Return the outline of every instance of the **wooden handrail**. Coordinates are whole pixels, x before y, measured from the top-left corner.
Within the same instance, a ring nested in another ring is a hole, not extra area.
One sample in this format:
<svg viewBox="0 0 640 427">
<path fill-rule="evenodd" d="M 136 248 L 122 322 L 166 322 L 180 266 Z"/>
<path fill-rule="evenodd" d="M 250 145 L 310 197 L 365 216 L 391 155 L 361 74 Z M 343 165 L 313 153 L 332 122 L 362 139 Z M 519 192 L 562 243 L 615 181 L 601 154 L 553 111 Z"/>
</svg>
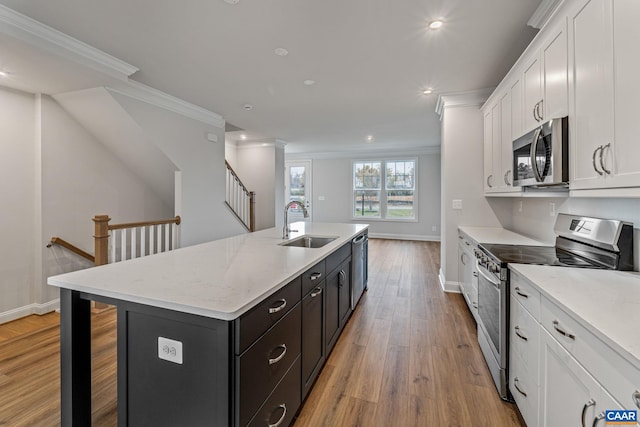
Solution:
<svg viewBox="0 0 640 427">
<path fill-rule="evenodd" d="M 232 174 L 238 182 L 247 195 L 251 193 L 240 179 L 238 175 L 227 161 L 225 159 L 225 163 L 227 168 Z"/>
<path fill-rule="evenodd" d="M 162 225 L 167 224 L 171 224 L 175 223 L 178 226 L 181 222 L 181 216 L 177 216 L 171 219 L 165 220 L 150 221 L 142 222 L 127 223 L 119 224 L 108 224 L 108 230 L 113 230 L 129 228 L 134 228 L 146 226 Z"/>
<path fill-rule="evenodd" d="M 58 237 L 51 237 L 50 244 L 46 246 L 49 247 L 54 244 L 61 246 L 76 254 L 85 258 L 95 264 L 95 257 L 87 252 L 64 240 Z"/>
</svg>

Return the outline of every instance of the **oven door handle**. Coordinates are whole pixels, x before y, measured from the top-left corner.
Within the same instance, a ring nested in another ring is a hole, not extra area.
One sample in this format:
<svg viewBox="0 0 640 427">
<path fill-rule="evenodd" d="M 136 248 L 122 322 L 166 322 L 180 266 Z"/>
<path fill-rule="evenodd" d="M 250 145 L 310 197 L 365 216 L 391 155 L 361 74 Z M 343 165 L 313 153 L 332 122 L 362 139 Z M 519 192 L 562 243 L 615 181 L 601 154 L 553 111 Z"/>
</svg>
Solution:
<svg viewBox="0 0 640 427">
<path fill-rule="evenodd" d="M 540 172 L 538 169 L 536 158 L 537 148 L 540 135 L 542 131 L 542 126 L 536 129 L 533 137 L 530 154 L 531 160 L 532 170 L 535 178 L 537 182 L 543 182 L 543 178 L 540 174 Z"/>
<path fill-rule="evenodd" d="M 483 267 L 478 264 L 478 266 L 477 270 L 482 277 L 489 282 L 495 287 L 498 289 L 500 288 L 500 282 L 498 281 L 499 282 L 494 281 L 491 277 L 487 276 L 483 271 L 484 267 Z"/>
</svg>

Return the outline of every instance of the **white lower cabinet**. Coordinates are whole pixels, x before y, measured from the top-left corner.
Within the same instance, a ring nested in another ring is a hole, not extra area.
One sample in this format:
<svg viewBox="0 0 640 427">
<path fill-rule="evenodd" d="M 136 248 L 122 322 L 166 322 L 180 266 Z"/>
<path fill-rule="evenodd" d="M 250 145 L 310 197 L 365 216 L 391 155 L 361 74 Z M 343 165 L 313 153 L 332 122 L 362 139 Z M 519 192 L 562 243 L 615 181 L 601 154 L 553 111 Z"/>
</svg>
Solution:
<svg viewBox="0 0 640 427">
<path fill-rule="evenodd" d="M 461 235 L 458 250 L 459 254 L 458 267 L 458 274 L 460 286 L 460 290 L 476 322 L 478 321 L 478 297 L 477 276 L 474 251 L 476 248 L 473 242 Z"/>
<path fill-rule="evenodd" d="M 605 427 L 605 411 L 619 409 L 640 410 L 640 369 L 630 363 L 589 330 L 588 323 L 582 323 L 573 318 L 569 312 L 546 297 L 535 284 L 515 271 L 511 271 L 509 388 L 527 426 L 560 427 L 570 426 Z"/>
<path fill-rule="evenodd" d="M 548 427 L 581 426 L 604 426 L 604 410 L 623 409 L 586 370 L 547 331 L 542 329 L 541 335 L 542 339 L 540 371 L 540 421 L 539 425 Z"/>
</svg>

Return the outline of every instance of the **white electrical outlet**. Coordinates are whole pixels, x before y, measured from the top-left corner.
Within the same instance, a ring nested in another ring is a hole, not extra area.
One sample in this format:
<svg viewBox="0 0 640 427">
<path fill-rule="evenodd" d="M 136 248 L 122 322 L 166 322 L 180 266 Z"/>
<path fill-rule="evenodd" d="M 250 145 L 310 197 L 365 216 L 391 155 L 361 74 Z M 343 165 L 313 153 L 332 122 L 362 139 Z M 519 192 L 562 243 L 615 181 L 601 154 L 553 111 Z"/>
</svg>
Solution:
<svg viewBox="0 0 640 427">
<path fill-rule="evenodd" d="M 452 200 L 452 209 L 457 210 L 462 210 L 462 200 L 458 199 L 454 200 Z"/>
<path fill-rule="evenodd" d="M 320 201 L 324 201 L 325 200 L 325 196 L 318 196 L 318 200 Z"/>
<path fill-rule="evenodd" d="M 182 342 L 162 337 L 158 337 L 158 358 L 171 362 L 179 364 L 183 364 Z"/>
</svg>

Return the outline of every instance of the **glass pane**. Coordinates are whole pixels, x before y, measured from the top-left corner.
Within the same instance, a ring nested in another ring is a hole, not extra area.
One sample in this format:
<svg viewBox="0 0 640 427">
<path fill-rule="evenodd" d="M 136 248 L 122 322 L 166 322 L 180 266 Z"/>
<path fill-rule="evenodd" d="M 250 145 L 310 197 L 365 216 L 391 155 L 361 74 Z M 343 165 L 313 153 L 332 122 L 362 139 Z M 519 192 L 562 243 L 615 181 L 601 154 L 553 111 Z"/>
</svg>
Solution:
<svg viewBox="0 0 640 427">
<path fill-rule="evenodd" d="M 381 162 L 358 162 L 354 164 L 354 189 L 380 189 L 381 185 Z"/>
<path fill-rule="evenodd" d="M 407 219 L 414 218 L 414 190 L 389 190 L 387 193 L 387 203 L 386 218 L 402 218 Z"/>
<path fill-rule="evenodd" d="M 386 164 L 386 189 L 414 189 L 415 181 L 415 161 L 388 161 Z"/>
<path fill-rule="evenodd" d="M 365 191 L 359 190 L 354 192 L 354 216 L 359 217 L 380 217 L 380 191 L 371 191 L 367 190 Z"/>
<path fill-rule="evenodd" d="M 298 201 L 305 205 L 305 166 L 291 166 L 289 169 L 289 176 L 290 194 L 289 201 Z M 292 219 L 297 212 L 302 216 L 303 210 L 296 206 L 291 208 L 290 209 Z"/>
</svg>

